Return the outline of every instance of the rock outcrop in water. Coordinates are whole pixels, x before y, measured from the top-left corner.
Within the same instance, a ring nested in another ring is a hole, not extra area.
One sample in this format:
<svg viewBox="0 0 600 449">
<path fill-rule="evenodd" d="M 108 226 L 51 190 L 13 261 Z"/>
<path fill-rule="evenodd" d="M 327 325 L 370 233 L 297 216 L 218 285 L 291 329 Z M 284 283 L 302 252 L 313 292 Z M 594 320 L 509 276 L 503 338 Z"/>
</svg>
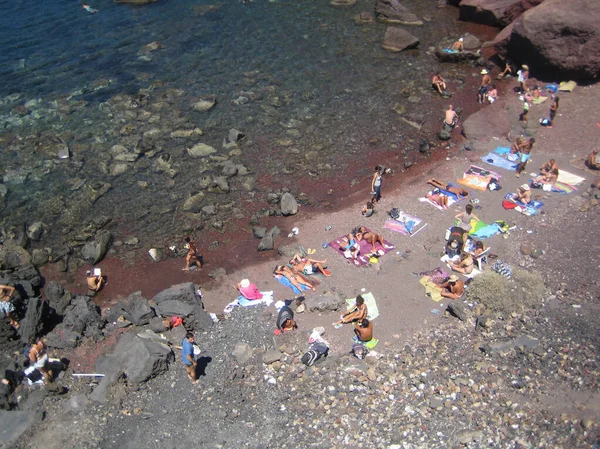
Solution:
<svg viewBox="0 0 600 449">
<path fill-rule="evenodd" d="M 424 25 L 423 23 L 416 14 L 412 13 L 409 9 L 400 3 L 399 0 L 378 0 L 375 7 L 376 16 L 379 21 L 385 23 L 418 26 Z"/>
<path fill-rule="evenodd" d="M 381 47 L 388 51 L 399 52 L 408 49 L 414 48 L 418 46 L 420 42 L 419 39 L 412 35 L 404 29 L 397 27 L 388 27 L 384 36 L 384 40 Z"/>
</svg>

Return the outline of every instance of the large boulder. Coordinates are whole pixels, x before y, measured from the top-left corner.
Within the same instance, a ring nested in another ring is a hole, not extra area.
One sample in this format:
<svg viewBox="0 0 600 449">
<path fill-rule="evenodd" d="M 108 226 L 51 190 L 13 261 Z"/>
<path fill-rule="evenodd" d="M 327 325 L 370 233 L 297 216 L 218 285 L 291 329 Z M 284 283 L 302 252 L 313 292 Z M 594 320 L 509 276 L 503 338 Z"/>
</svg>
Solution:
<svg viewBox="0 0 600 449">
<path fill-rule="evenodd" d="M 150 323 L 150 320 L 155 317 L 155 313 L 148 303 L 148 300 L 142 296 L 141 292 L 138 291 L 131 294 L 126 298 L 118 302 L 111 312 L 111 319 L 116 320 L 119 316 L 123 316 L 128 321 L 135 325 L 142 326 Z"/>
<path fill-rule="evenodd" d="M 543 3 L 523 14 L 513 28 L 508 47 L 509 56 L 514 60 L 527 62 L 537 76 L 546 74 L 553 79 L 597 79 L 600 72 L 600 29 L 597 25 L 600 21 L 600 3 L 596 0 L 574 0 L 567 2 L 560 0 L 545 0 Z"/>
<path fill-rule="evenodd" d="M 380 22 L 398 24 L 419 26 L 424 24 L 415 14 L 410 11 L 397 0 L 377 0 L 375 7 L 375 10 L 377 18 Z"/>
<path fill-rule="evenodd" d="M 190 315 L 194 312 L 195 306 L 176 300 L 167 300 L 162 302 L 156 306 L 157 313 L 162 316 L 173 316 L 186 317 Z"/>
<path fill-rule="evenodd" d="M 280 207 L 282 215 L 285 216 L 294 215 L 298 213 L 298 204 L 296 200 L 292 194 L 287 192 L 282 195 L 280 202 Z"/>
<path fill-rule="evenodd" d="M 335 311 L 345 308 L 345 300 L 342 296 L 332 292 L 326 292 L 320 295 L 307 298 L 304 303 L 306 304 L 307 309 L 311 312 L 326 312 Z"/>
<path fill-rule="evenodd" d="M 462 0 L 460 4 L 460 20 L 476 22 L 493 26 L 505 26 L 512 22 L 524 12 L 543 2 L 545 0 Z"/>
<path fill-rule="evenodd" d="M 385 33 L 382 48 L 389 51 L 398 52 L 408 49 L 414 48 L 418 46 L 420 42 L 419 39 L 412 35 L 404 29 L 397 27 L 388 27 Z"/>
<path fill-rule="evenodd" d="M 59 283 L 54 281 L 51 281 L 46 285 L 45 290 L 46 297 L 48 300 L 49 306 L 54 309 L 57 314 L 62 316 L 66 308 L 70 302 L 72 298 L 72 294 L 67 290 Z"/>
<path fill-rule="evenodd" d="M 508 51 L 508 47 L 514 26 L 514 24 L 518 22 L 517 20 L 504 28 L 498 33 L 492 42 L 495 51 L 502 56 L 506 55 Z"/>
<path fill-rule="evenodd" d="M 503 138 L 507 136 L 511 128 L 510 122 L 506 114 L 501 114 L 497 112 L 505 107 L 501 99 L 492 104 L 481 109 L 467 118 L 463 124 L 463 133 L 467 139 L 474 140 L 487 140 L 493 137 Z"/>
<path fill-rule="evenodd" d="M 108 231 L 101 231 L 96 235 L 92 241 L 88 242 L 82 247 L 81 252 L 82 258 L 92 264 L 95 264 L 102 260 L 106 254 L 109 248 L 110 244 L 112 240 L 112 234 Z"/>
<path fill-rule="evenodd" d="M 0 413 L 0 446 L 8 448 L 16 444 L 22 434 L 28 430 L 42 419 L 44 413 L 40 410 L 14 411 L 1 410 Z"/>
<path fill-rule="evenodd" d="M 0 245 L 0 269 L 6 270 L 7 269 L 11 269 L 30 264 L 31 262 L 31 256 L 23 247 L 11 242 L 6 242 L 2 245 Z"/>
<path fill-rule="evenodd" d="M 276 226 L 272 227 L 260 241 L 258 247 L 258 251 L 266 251 L 274 249 L 274 240 L 276 236 L 280 234 L 280 229 Z"/>
<path fill-rule="evenodd" d="M 98 308 L 89 297 L 82 295 L 77 295 L 72 299 L 70 303 L 65 309 L 62 325 L 66 326 L 69 331 L 84 335 L 95 340 L 101 339 L 101 329 L 105 326 L 105 321 L 101 316 Z"/>
<path fill-rule="evenodd" d="M 96 372 L 110 376 L 114 373 L 124 373 L 126 377 L 127 382 L 134 385 L 144 382 L 154 377 L 167 371 L 169 362 L 174 361 L 174 354 L 168 345 L 153 340 L 142 338 L 134 334 L 124 334 L 119 340 L 112 354 L 107 357 L 99 359 L 96 365 Z"/>
<path fill-rule="evenodd" d="M 162 314 L 162 303 L 169 301 L 164 308 L 164 313 L 176 311 L 170 307 L 175 305 L 177 301 L 193 308 L 192 312 L 187 314 L 185 321 L 186 328 L 197 330 L 207 330 L 212 326 L 213 322 L 209 314 L 204 309 L 202 298 L 196 294 L 196 289 L 194 284 L 192 282 L 174 285 L 158 293 L 153 299 L 157 306 L 157 311 Z M 182 313 L 187 312 L 187 309 L 179 309 L 180 314 L 173 314 L 181 316 Z"/>
<path fill-rule="evenodd" d="M 196 290 L 195 285 L 191 282 L 174 285 L 158 293 L 153 299 L 155 303 L 159 304 L 164 301 L 171 300 L 178 300 L 190 304 L 195 304 L 199 300 L 196 294 Z"/>
<path fill-rule="evenodd" d="M 44 323 L 48 313 L 48 303 L 40 297 L 29 298 L 27 305 L 27 309 L 25 317 L 20 322 L 20 326 L 19 333 L 23 341 L 28 342 L 33 337 L 37 337 L 41 335 L 44 328 Z"/>
<path fill-rule="evenodd" d="M 470 61 L 475 61 L 481 57 L 480 52 L 468 51 L 453 52 L 451 53 L 447 52 L 443 46 L 436 47 L 434 54 L 440 62 L 459 63 Z"/>
<path fill-rule="evenodd" d="M 47 345 L 52 348 L 61 349 L 71 349 L 76 348 L 81 338 L 81 333 L 75 332 L 69 329 L 66 325 L 61 323 L 53 329 L 53 331 L 46 335 L 47 341 Z"/>
</svg>

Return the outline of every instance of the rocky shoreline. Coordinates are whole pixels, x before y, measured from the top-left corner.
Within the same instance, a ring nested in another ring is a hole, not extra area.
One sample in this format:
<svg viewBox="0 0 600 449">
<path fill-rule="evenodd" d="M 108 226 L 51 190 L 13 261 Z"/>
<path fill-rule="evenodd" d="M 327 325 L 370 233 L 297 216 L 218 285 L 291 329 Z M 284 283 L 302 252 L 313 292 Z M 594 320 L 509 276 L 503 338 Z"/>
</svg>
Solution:
<svg viewBox="0 0 600 449">
<path fill-rule="evenodd" d="M 562 199 L 544 193 L 547 212 L 538 217 L 510 216 L 517 229 L 504 241 L 493 241 L 494 250 L 510 263 L 542 276 L 550 291 L 540 290 L 531 306 L 499 313 L 468 299 L 458 313 L 424 298 L 413 272 L 424 271 L 437 263 L 446 222 L 426 206 L 416 209 L 431 225 L 419 238 L 393 236 L 398 251 L 374 266 L 359 270 L 322 249 L 334 276 L 321 282 L 318 294 L 307 294 L 308 313 L 299 315 L 300 331 L 273 338 L 275 310 L 271 307 L 238 308 L 215 323 L 206 312 L 219 312 L 232 297 L 232 285 L 244 275 L 272 287 L 277 298 L 291 297 L 291 293 L 272 279 L 268 281 L 275 246 L 287 258 L 302 245 L 316 247 L 334 237 L 324 226 L 333 226 L 333 232 L 343 233 L 361 219 L 359 204 L 332 214 L 292 219 L 301 232 L 284 246 L 274 226 L 254 230 L 255 237 L 273 236 L 265 254 L 268 261 L 233 272 L 211 272 L 217 282 L 201 296 L 193 282 L 185 282 L 148 297 L 137 292 L 117 299 L 110 309 L 99 310 L 88 296 L 72 293 L 55 281 L 44 285 L 45 301 L 37 294 L 44 283 L 33 262 L 44 254 L 23 251 L 21 243 L 45 234 L 44 222 L 8 232 L 2 248 L 2 283 L 18 285 L 17 306 L 25 312 L 19 337 L 45 334 L 52 322 L 51 346 L 72 362 L 53 389 L 20 390 L 16 411 L 1 411 L 3 423 L 21 422 L 31 426 L 14 447 L 104 447 L 173 447 L 191 444 L 202 447 L 377 447 L 388 448 L 463 447 L 470 448 L 595 447 L 600 440 L 598 398 L 598 328 L 595 318 L 600 302 L 595 270 L 599 262 L 597 249 L 585 240 L 598 218 L 597 190 L 584 190 Z M 553 129 L 540 129 L 535 120 L 545 114 L 541 107 L 532 111 L 532 120 L 525 128 L 516 121 L 520 102 L 510 95 L 470 116 L 463 128 L 468 140 L 437 167 L 421 166 L 423 176 L 455 180 L 466 164 L 479 162 L 480 152 L 505 144 L 520 133 L 538 139 L 534 163 L 551 154 L 565 168 L 574 157 L 581 159 L 594 134 L 593 111 L 600 91 L 592 85 L 563 98 L 562 113 Z M 380 344 L 363 362 L 348 355 L 350 330 L 335 331 L 329 326 L 345 299 L 359 294 L 362 287 L 374 292 L 384 316 L 376 321 Z M 197 388 L 190 385 L 178 359 L 184 328 L 165 329 L 161 316 L 187 316 L 186 327 L 197 334 L 202 350 L 203 375 Z M 422 177 L 416 176 L 397 191 L 398 177 L 385 185 L 383 201 L 371 226 L 383 225 L 385 210 L 398 205 L 411 209 L 424 189 Z M 111 239 L 106 220 L 98 219 L 84 229 L 88 233 L 74 239 L 83 259 L 92 263 L 106 256 Z M 308 369 L 300 361 L 313 326 L 325 325 L 332 355 Z M 0 322 L 0 336 L 3 340 L 3 366 L 16 361 L 22 345 L 6 322 Z M 272 211 L 297 212 L 297 203 L 284 188 L 271 196 Z M 501 194 L 487 193 L 478 195 L 487 220 L 506 214 L 497 203 Z M 77 371 L 106 373 L 100 383 L 73 379 L 70 375 Z M 224 179 L 244 172 L 244 168 L 226 159 L 220 163 Z M 179 259 L 156 264 L 167 279 L 173 270 L 181 271 Z M 116 156 L 141 154 L 123 147 L 111 152 L 113 169 L 122 162 Z M 71 251 L 45 253 L 68 268 Z M 519 183 L 510 174 L 501 181 L 508 192 Z M 97 194 L 107 187 L 98 185 L 85 191 Z M 565 223 L 571 223 L 568 240 L 563 238 Z M 233 132 L 226 139 L 239 140 L 240 132 Z M 205 145 L 188 149 L 205 154 Z M 567 141 L 579 143 L 576 154 Z"/>
</svg>

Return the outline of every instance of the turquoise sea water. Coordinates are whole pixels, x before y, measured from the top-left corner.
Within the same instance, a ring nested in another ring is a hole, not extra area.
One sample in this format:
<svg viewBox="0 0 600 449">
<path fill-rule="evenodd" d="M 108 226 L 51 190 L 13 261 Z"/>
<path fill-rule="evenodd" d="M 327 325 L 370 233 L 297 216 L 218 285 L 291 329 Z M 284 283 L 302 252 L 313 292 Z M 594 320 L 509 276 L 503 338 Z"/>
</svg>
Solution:
<svg viewBox="0 0 600 449">
<path fill-rule="evenodd" d="M 70 205 L 74 185 L 110 182 L 112 189 L 94 205 L 93 216 L 105 215 L 127 224 L 127 231 L 136 234 L 172 229 L 172 219 L 162 213 L 198 191 L 198 177 L 213 170 L 208 166 L 199 171 L 181 168 L 173 181 L 148 169 L 155 159 L 142 157 L 133 170 L 121 175 L 110 174 L 110 148 L 120 143 L 128 147 L 152 127 L 162 127 L 155 158 L 168 152 L 178 164 L 199 163 L 187 160 L 185 149 L 193 143 L 168 139 L 169 126 L 200 127 L 205 134 L 198 140 L 213 146 L 223 155 L 222 142 L 230 127 L 244 131 L 248 143 L 237 159 L 254 173 L 259 199 L 265 192 L 289 186 L 293 193 L 321 194 L 315 205 L 332 186 L 338 200 L 353 190 L 352 179 L 370 178 L 373 163 L 385 163 L 388 155 L 412 149 L 406 137 L 417 134 L 393 109 L 403 109 L 411 120 L 425 122 L 431 118 L 429 78 L 439 65 L 429 51 L 442 38 L 459 35 L 453 9 L 438 9 L 434 0 L 404 2 L 414 13 L 428 17 L 424 27 L 406 28 L 422 40 L 418 50 L 390 54 L 381 48 L 386 24 L 357 26 L 351 18 L 363 11 L 374 14 L 374 1 L 359 1 L 351 8 L 334 8 L 326 1 L 256 1 L 245 4 L 232 0 L 215 3 L 204 1 L 162 1 L 141 8 L 97 0 L 88 3 L 100 12 L 90 15 L 75 1 L 36 2 L 2 0 L 0 23 L 0 126 L 5 138 L 0 160 L 5 172 L 27 171 L 25 183 L 7 183 L 6 205 L 13 211 L 4 222 L 61 222 L 60 211 L 69 210 L 70 220 L 89 218 L 92 213 Z M 104 103 L 115 95 L 135 94 L 142 90 L 149 95 L 148 111 L 156 115 L 151 126 L 134 115 L 115 116 Z M 69 145 L 73 154 L 72 162 L 59 163 L 42 150 L 58 139 Z M 234 187 L 230 196 L 207 194 L 206 205 L 244 199 L 248 190 Z M 190 104 L 205 96 L 217 97 L 217 107 L 207 113 L 194 112 Z M 152 53 L 140 54 L 141 47 L 156 40 L 164 47 Z M 22 119 L 15 116 L 13 108 L 23 104 L 34 111 Z M 59 102 L 80 102 L 74 112 L 60 112 Z M 138 181 L 148 182 L 149 189 L 138 189 Z M 376 156 L 367 162 L 363 156 L 367 152 Z M 160 109 L 152 108 L 160 103 L 168 105 Z"/>
</svg>

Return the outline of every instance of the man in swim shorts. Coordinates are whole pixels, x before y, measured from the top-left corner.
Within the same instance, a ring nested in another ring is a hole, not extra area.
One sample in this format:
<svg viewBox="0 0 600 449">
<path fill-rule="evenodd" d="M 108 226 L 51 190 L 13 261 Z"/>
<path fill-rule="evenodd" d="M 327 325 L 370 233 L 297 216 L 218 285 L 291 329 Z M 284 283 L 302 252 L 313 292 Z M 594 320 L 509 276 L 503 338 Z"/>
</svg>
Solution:
<svg viewBox="0 0 600 449">
<path fill-rule="evenodd" d="M 480 73 L 483 75 L 480 87 L 478 91 L 478 95 L 477 99 L 480 104 L 484 102 L 486 94 L 489 88 L 491 81 L 491 77 L 489 76 L 488 72 L 484 67 Z"/>
<path fill-rule="evenodd" d="M 448 127 L 452 130 L 455 128 L 458 122 L 458 115 L 455 110 L 454 112 L 453 105 L 449 105 L 445 113 L 444 125 Z"/>
<path fill-rule="evenodd" d="M 316 260 L 308 258 L 302 258 L 299 254 L 295 254 L 290 261 L 291 266 L 294 271 L 300 271 L 307 275 L 316 274 L 317 271 L 321 273 L 326 276 L 330 276 L 332 274 L 322 266 L 328 261 L 326 259 L 322 260 Z"/>
</svg>

